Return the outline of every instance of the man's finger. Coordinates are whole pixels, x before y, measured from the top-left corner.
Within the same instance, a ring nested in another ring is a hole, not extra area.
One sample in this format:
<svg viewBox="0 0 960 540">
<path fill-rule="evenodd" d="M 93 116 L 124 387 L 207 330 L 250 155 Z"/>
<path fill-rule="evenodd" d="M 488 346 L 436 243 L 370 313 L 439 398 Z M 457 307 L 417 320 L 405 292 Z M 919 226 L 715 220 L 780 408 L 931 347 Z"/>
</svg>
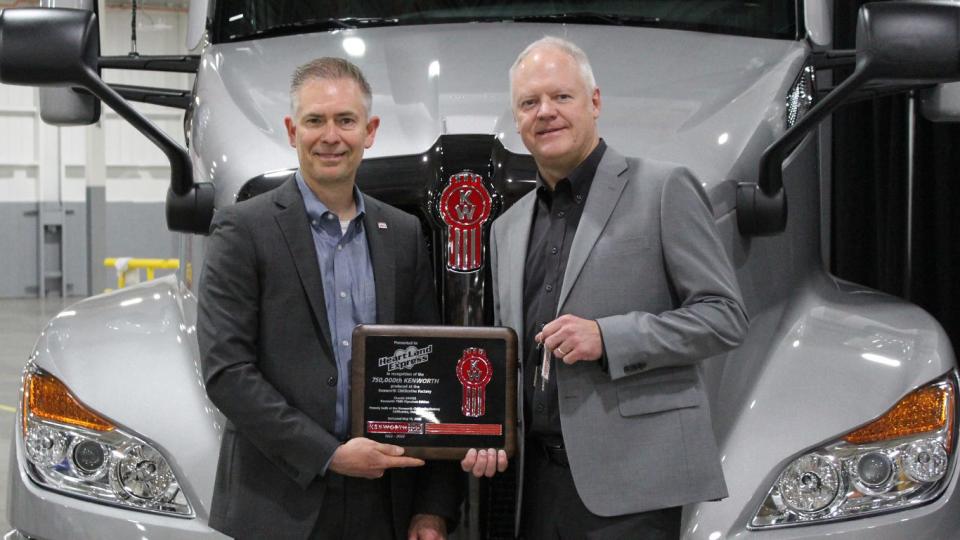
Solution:
<svg viewBox="0 0 960 540">
<path fill-rule="evenodd" d="M 399 457 L 387 456 L 384 461 L 384 468 L 392 468 L 415 467 L 423 466 L 426 463 L 421 459 L 409 457 Z"/>
<path fill-rule="evenodd" d="M 464 472 L 470 472 L 476 463 L 477 459 L 477 450 L 472 448 L 467 452 L 467 453 L 461 462 L 461 467 Z"/>
<path fill-rule="evenodd" d="M 492 448 L 487 451 L 488 456 L 487 463 L 484 473 L 488 478 L 493 477 L 496 471 L 497 465 L 497 451 Z"/>
<path fill-rule="evenodd" d="M 570 333 L 564 330 L 559 330 L 551 335 L 547 336 L 543 343 L 548 349 L 553 350 L 559 347 L 570 337 Z"/>
<path fill-rule="evenodd" d="M 396 445 L 392 445 L 383 443 L 377 443 L 377 446 L 374 448 L 379 452 L 388 456 L 402 456 L 404 453 L 404 448 Z"/>
<path fill-rule="evenodd" d="M 507 456 L 505 450 L 500 449 L 497 453 L 497 471 L 502 473 L 507 469 L 508 463 Z"/>
<path fill-rule="evenodd" d="M 486 450 L 479 450 L 477 453 L 477 459 L 472 471 L 473 475 L 478 478 L 484 476 L 488 459 Z"/>
<path fill-rule="evenodd" d="M 556 319 L 548 323 L 547 323 L 535 337 L 535 339 L 542 343 L 546 344 L 546 340 L 552 336 L 561 329 L 562 323 L 560 319 Z"/>
</svg>

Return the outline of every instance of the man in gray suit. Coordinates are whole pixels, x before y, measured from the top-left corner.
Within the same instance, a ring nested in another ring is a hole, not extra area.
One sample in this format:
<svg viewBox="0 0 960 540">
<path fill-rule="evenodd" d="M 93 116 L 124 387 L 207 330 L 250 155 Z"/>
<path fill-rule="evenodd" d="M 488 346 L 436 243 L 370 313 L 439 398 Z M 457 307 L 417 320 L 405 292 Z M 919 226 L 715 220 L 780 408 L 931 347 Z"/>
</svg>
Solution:
<svg viewBox="0 0 960 540">
<path fill-rule="evenodd" d="M 538 188 L 520 200 L 495 222 L 490 234 L 496 322 L 517 330 L 521 344 L 523 429 L 521 531 L 526 538 L 678 538 L 681 504 L 725 497 L 726 490 L 698 364 L 739 344 L 747 331 L 747 318 L 731 264 L 719 239 L 713 215 L 702 187 L 688 170 L 676 165 L 623 157 L 599 138 L 597 124 L 602 102 L 586 55 L 570 42 L 549 36 L 532 44 L 520 54 L 510 72 L 512 105 L 519 133 L 538 166 Z M 491 476 L 507 467 L 505 454 L 494 449 L 468 452 L 461 466 L 479 476 Z"/>
<path fill-rule="evenodd" d="M 352 329 L 359 323 L 436 324 L 438 315 L 429 261 L 418 219 L 360 193 L 354 182 L 365 148 L 372 146 L 380 119 L 370 115 L 371 91 L 359 68 L 340 58 L 322 58 L 299 67 L 291 84 L 292 115 L 284 118 L 290 143 L 297 150 L 300 169 L 275 190 L 219 211 L 212 226 L 200 288 L 198 334 L 207 393 L 226 418 L 209 523 L 214 528 L 237 538 L 346 539 L 440 539 L 458 515 L 460 470 L 404 456 L 403 448 L 349 436 L 349 382 Z"/>
</svg>

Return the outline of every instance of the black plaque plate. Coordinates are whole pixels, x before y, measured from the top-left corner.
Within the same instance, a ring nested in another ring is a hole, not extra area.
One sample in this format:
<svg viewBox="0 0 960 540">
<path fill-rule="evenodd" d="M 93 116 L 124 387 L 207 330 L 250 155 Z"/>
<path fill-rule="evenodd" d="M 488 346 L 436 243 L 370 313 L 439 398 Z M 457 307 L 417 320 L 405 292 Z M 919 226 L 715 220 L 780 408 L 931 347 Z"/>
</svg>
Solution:
<svg viewBox="0 0 960 540">
<path fill-rule="evenodd" d="M 503 448 L 511 458 L 516 447 L 516 334 L 510 328 L 433 326 L 359 325 L 353 331 L 353 352 L 351 374 L 351 413 L 352 435 L 405 447 L 406 455 L 428 459 L 462 459 L 469 448 Z"/>
</svg>

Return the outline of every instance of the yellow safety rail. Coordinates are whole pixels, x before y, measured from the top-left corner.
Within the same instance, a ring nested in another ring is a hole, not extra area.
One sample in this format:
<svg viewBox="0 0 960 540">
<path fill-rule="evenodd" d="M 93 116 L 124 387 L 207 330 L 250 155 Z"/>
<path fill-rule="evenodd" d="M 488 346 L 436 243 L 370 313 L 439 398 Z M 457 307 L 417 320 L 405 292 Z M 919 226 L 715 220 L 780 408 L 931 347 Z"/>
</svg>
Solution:
<svg viewBox="0 0 960 540">
<path fill-rule="evenodd" d="M 108 268 L 112 268 L 116 269 L 117 275 L 117 288 L 125 288 L 127 281 L 127 272 L 136 271 L 138 276 L 140 269 L 146 269 L 146 278 L 148 281 L 154 279 L 156 270 L 161 269 L 170 269 L 175 270 L 179 268 L 179 259 L 138 258 L 114 257 L 104 259 L 104 266 Z"/>
</svg>

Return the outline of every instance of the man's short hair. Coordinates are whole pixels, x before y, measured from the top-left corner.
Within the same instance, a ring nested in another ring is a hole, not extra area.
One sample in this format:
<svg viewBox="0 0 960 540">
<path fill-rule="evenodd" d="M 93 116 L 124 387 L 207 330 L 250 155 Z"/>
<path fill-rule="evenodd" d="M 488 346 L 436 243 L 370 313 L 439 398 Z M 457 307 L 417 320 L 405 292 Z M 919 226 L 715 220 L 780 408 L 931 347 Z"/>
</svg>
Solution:
<svg viewBox="0 0 960 540">
<path fill-rule="evenodd" d="M 549 47 L 557 49 L 565 53 L 569 56 L 576 62 L 583 80 L 587 88 L 588 92 L 592 92 L 597 87 L 595 78 L 588 57 L 584 51 L 571 41 L 555 36 L 546 36 L 527 46 L 518 56 L 509 71 L 509 75 L 511 91 L 511 100 L 513 91 L 513 79 L 516 71 L 520 63 L 536 49 Z"/>
<path fill-rule="evenodd" d="M 310 61 L 297 67 L 291 79 L 290 96 L 292 114 L 296 114 L 299 103 L 299 91 L 306 82 L 317 79 L 324 80 L 349 79 L 356 82 L 361 91 L 366 114 L 369 118 L 372 107 L 372 92 L 369 84 L 359 67 L 345 59 L 336 57 L 322 57 Z"/>
</svg>

